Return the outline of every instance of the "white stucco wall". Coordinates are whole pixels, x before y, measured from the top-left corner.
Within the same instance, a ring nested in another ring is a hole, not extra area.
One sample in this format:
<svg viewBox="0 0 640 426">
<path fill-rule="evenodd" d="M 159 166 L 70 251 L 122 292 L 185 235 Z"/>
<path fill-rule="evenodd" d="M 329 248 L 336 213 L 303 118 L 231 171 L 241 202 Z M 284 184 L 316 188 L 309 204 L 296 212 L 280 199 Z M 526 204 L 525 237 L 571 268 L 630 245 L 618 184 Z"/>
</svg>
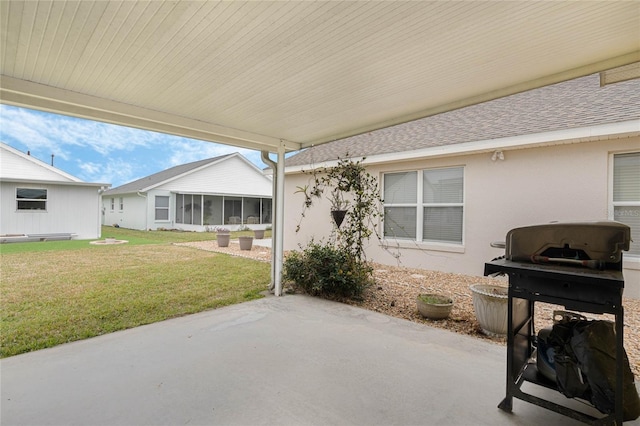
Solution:
<svg viewBox="0 0 640 426">
<path fill-rule="evenodd" d="M 100 198 L 98 192 L 99 188 L 95 186 L 61 185 L 54 183 L 24 183 L 2 181 L 0 185 L 0 234 L 32 234 L 73 233 L 77 239 L 96 239 L 100 237 Z M 16 205 L 16 188 L 35 188 L 47 190 L 47 196 L 46 211 L 36 210 L 32 211 L 26 210 L 18 211 Z"/>
<path fill-rule="evenodd" d="M 505 160 L 491 161 L 491 153 L 427 159 L 417 159 L 389 164 L 371 165 L 368 171 L 378 177 L 387 172 L 443 167 L 464 166 L 465 199 L 463 245 L 402 243 L 404 248 L 390 250 L 401 255 L 398 260 L 386 251 L 377 239 L 372 238 L 367 251 L 368 257 L 375 262 L 427 269 L 481 276 L 486 261 L 503 254 L 503 250 L 489 247 L 492 241 L 504 241 L 507 232 L 515 227 L 546 223 L 552 221 L 589 221 L 613 219 L 609 202 L 611 187 L 610 157 L 613 153 L 635 151 L 640 148 L 640 138 L 633 138 L 503 151 Z M 297 186 L 308 184 L 308 177 L 298 173 L 286 175 L 285 183 L 285 250 L 297 249 L 299 243 L 305 245 L 313 236 L 317 239 L 328 236 L 331 229 L 328 203 L 319 203 L 305 213 L 306 217 L 301 219 L 303 196 L 295 193 Z M 624 256 L 625 296 L 640 298 L 640 257 Z M 299 221 L 301 232 L 294 232 Z"/>
</svg>

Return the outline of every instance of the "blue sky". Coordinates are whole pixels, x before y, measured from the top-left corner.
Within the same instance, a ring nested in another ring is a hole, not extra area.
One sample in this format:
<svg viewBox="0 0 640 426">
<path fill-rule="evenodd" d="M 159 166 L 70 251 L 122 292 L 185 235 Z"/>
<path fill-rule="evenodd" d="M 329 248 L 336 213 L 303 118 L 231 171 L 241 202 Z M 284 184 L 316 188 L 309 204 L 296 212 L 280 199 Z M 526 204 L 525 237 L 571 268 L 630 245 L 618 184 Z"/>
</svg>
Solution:
<svg viewBox="0 0 640 426">
<path fill-rule="evenodd" d="M 260 168 L 266 167 L 260 157 L 260 152 L 225 145 L 206 142 L 81 119 L 0 104 L 0 140 L 16 149 L 24 152 L 28 151 L 36 158 L 49 164 L 54 153 L 54 166 L 87 182 L 110 183 L 115 187 L 173 166 L 235 152 L 239 152 Z"/>
</svg>

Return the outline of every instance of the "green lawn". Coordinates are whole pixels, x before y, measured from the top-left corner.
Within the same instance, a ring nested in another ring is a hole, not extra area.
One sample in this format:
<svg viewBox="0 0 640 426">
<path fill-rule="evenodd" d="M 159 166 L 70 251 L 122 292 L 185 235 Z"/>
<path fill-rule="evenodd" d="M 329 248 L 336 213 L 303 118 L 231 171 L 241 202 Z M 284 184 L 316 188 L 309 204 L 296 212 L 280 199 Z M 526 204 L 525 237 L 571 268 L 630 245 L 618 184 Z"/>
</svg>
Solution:
<svg viewBox="0 0 640 426">
<path fill-rule="evenodd" d="M 109 237 L 113 237 L 120 240 L 125 240 L 129 241 L 128 245 L 152 244 L 214 240 L 217 238 L 215 232 L 192 232 L 170 231 L 141 231 L 122 228 L 116 228 L 109 226 L 102 226 L 102 239 Z M 21 252 L 48 251 L 71 250 L 79 249 L 89 247 L 89 240 L 70 240 L 68 241 L 32 242 L 24 243 L 16 243 L 0 244 L 0 253 L 5 254 Z M 241 232 L 232 232 L 232 238 L 236 238 L 241 235 L 253 235 L 252 231 L 243 231 Z M 272 231 L 267 231 L 265 236 L 270 236 Z"/>
<path fill-rule="evenodd" d="M 261 297 L 259 293 L 267 289 L 270 277 L 270 264 L 169 244 L 173 242 L 195 241 L 215 238 L 215 234 L 160 231 L 146 232 L 107 227 L 103 231 L 103 237 L 111 236 L 131 242 L 123 245 L 91 245 L 86 241 L 65 241 L 3 244 L 0 248 L 0 265 L 2 276 L 0 282 L 0 356 L 5 357 L 137 326 Z"/>
</svg>

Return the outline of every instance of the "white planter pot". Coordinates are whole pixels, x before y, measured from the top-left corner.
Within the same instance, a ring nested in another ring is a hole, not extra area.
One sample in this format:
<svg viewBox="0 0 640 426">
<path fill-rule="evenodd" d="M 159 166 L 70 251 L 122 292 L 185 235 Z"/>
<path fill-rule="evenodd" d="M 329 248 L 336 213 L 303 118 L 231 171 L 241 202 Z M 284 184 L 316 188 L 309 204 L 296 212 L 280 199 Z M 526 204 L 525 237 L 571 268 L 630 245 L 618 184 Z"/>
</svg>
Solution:
<svg viewBox="0 0 640 426">
<path fill-rule="evenodd" d="M 490 336 L 503 336 L 507 334 L 508 326 L 508 288 L 495 285 L 474 284 L 470 288 L 472 292 L 474 309 L 478 321 L 483 332 Z"/>
</svg>

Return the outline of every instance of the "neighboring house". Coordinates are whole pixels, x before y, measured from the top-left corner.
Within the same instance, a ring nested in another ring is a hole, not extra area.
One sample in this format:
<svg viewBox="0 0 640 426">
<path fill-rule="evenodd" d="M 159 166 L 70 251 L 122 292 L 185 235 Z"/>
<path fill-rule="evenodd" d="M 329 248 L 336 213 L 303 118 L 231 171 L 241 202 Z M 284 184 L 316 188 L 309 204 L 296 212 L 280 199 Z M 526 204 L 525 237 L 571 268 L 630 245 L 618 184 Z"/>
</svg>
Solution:
<svg viewBox="0 0 640 426">
<path fill-rule="evenodd" d="M 0 142 L 0 242 L 52 239 L 98 239 L 101 234 L 100 201 L 100 191 L 110 185 L 103 183 L 87 183 L 58 169 L 17 150 L 6 144 Z"/>
<path fill-rule="evenodd" d="M 364 158 L 368 171 L 378 177 L 384 201 L 385 220 L 379 224 L 384 240 L 372 238 L 366 252 L 369 259 L 381 263 L 482 276 L 484 263 L 502 254 L 503 250 L 490 247 L 491 242 L 504 241 L 508 230 L 517 227 L 559 221 L 583 221 L 616 220 L 630 225 L 633 239 L 630 251 L 624 253 L 625 296 L 640 298 L 640 80 L 632 80 L 600 87 L 598 75 L 592 75 L 314 147 L 287 159 L 285 198 L 287 220 L 300 220 L 303 198 L 295 189 L 309 183 L 309 175 L 302 172 L 319 166 L 334 165 L 337 158 Z M 327 212 L 330 206 L 326 203 L 306 211 L 298 233 L 293 226 L 285 229 L 285 250 L 295 248 L 311 239 L 329 235 L 331 226 Z"/>
<path fill-rule="evenodd" d="M 106 191 L 102 197 L 102 207 L 104 215 L 104 224 L 142 230 L 171 229 L 180 229 L 194 231 L 206 231 L 222 226 L 232 229 L 236 229 L 244 225 L 254 229 L 259 228 L 263 229 L 272 221 L 272 180 L 239 153 L 235 153 L 177 166 Z"/>
</svg>

